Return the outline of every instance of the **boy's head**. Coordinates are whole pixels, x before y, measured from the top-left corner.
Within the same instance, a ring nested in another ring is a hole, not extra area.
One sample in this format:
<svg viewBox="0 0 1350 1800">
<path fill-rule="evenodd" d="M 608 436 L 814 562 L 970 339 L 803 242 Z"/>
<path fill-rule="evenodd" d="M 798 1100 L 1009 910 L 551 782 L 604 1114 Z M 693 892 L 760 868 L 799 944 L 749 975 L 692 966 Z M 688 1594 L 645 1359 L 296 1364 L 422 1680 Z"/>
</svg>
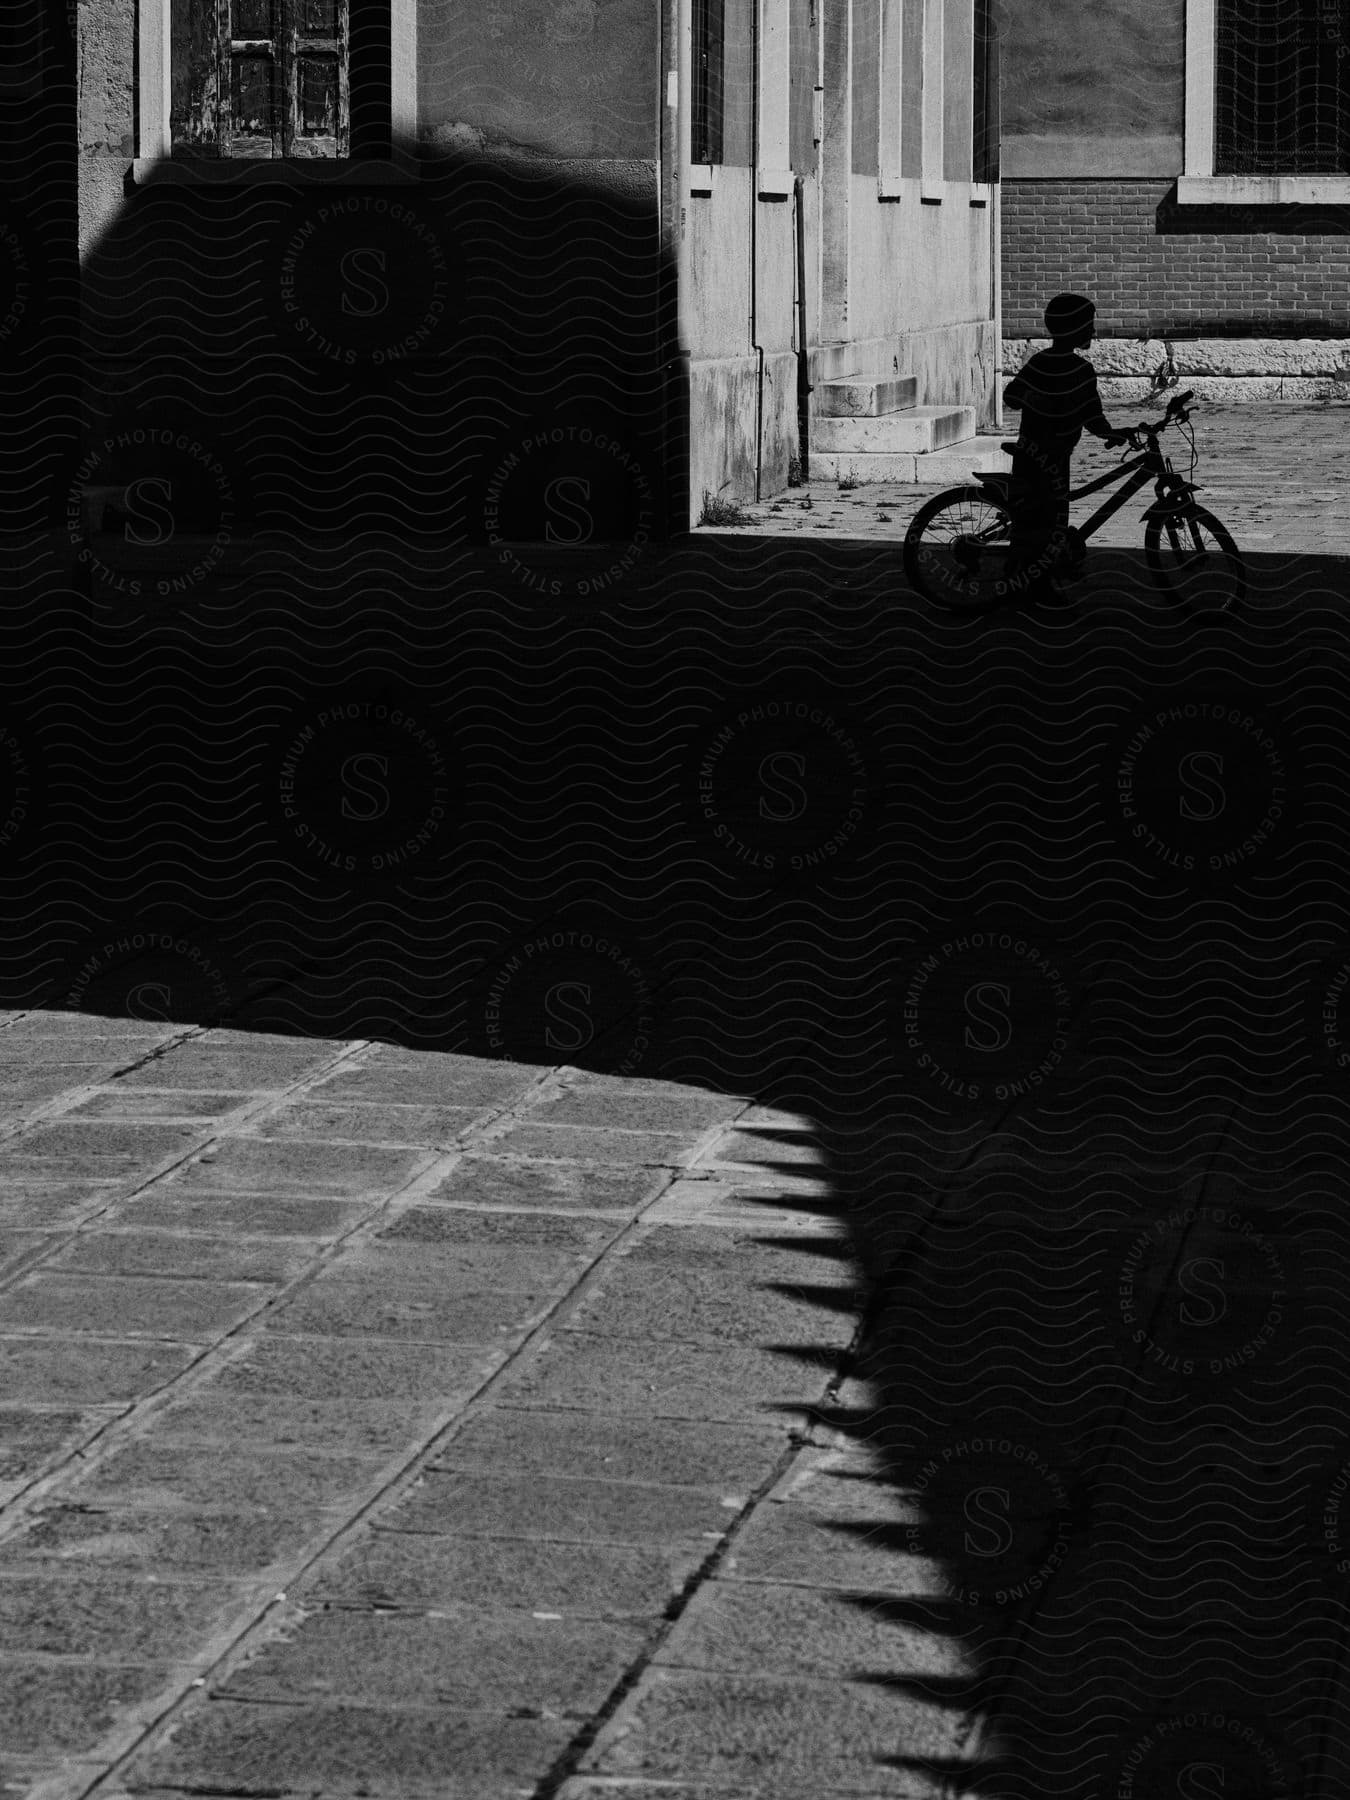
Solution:
<svg viewBox="0 0 1350 1800">
<path fill-rule="evenodd" d="M 1093 335 L 1095 308 L 1090 300 L 1082 296 L 1071 294 L 1059 294 L 1048 303 L 1044 314 L 1047 331 L 1057 349 L 1072 349 L 1082 347 L 1091 342 Z"/>
</svg>

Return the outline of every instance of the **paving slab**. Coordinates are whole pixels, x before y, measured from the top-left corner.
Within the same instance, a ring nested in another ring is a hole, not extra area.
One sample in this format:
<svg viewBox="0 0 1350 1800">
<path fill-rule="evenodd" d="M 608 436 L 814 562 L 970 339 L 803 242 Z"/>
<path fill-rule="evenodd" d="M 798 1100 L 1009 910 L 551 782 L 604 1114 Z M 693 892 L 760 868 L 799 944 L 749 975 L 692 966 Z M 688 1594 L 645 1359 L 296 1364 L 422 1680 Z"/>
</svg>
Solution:
<svg viewBox="0 0 1350 1800">
<path fill-rule="evenodd" d="M 279 1197 L 266 1193 L 229 1193 L 189 1190 L 180 1185 L 164 1183 L 144 1192 L 122 1199 L 108 1211 L 108 1221 L 122 1227 L 177 1226 L 196 1233 L 228 1232 L 256 1236 L 332 1239 L 340 1236 L 375 1209 L 377 1203 L 367 1200 L 303 1199 L 290 1195 Z"/>
<path fill-rule="evenodd" d="M 814 1397 L 824 1391 L 825 1376 L 803 1379 L 814 1359 L 753 1350 L 740 1345 L 712 1348 L 697 1343 L 637 1341 L 562 1330 L 545 1345 L 530 1366 L 506 1375 L 499 1390 L 500 1397 L 516 1405 L 536 1405 L 551 1409 L 567 1403 L 585 1410 L 670 1418 L 765 1421 L 805 1413 Z"/>
<path fill-rule="evenodd" d="M 648 1482 L 668 1486 L 695 1486 L 742 1493 L 758 1488 L 785 1453 L 783 1433 L 719 1424 L 570 1411 L 551 1412 L 490 1407 L 477 1410 L 433 1456 L 429 1467 L 486 1468 L 500 1473 L 553 1474 Z"/>
<path fill-rule="evenodd" d="M 56 1248 L 43 1264 L 49 1271 L 79 1271 L 102 1275 L 185 1275 L 199 1280 L 283 1283 L 294 1279 L 314 1260 L 311 1246 L 284 1240 L 243 1240 L 197 1233 L 110 1228 L 105 1225 L 91 1229 Z"/>
<path fill-rule="evenodd" d="M 221 1139 L 173 1174 L 172 1186 L 190 1192 L 262 1191 L 273 1197 L 303 1197 L 387 1196 L 403 1185 L 426 1158 L 423 1152 L 371 1145 L 296 1144 L 286 1140 L 259 1140 L 234 1136 Z"/>
<path fill-rule="evenodd" d="M 153 1430 L 157 1443 L 189 1442 L 221 1449 L 248 1443 L 333 1450 L 383 1460 L 401 1447 L 424 1440 L 444 1410 L 437 1401 L 386 1396 L 380 1399 L 304 1399 L 285 1394 L 227 1392 L 209 1382 L 156 1409 Z"/>
<path fill-rule="evenodd" d="M 744 1503 L 744 1496 L 725 1496 L 714 1490 L 555 1476 L 520 1477 L 432 1468 L 418 1478 L 392 1509 L 380 1513 L 379 1522 L 385 1530 L 418 1531 L 466 1536 L 539 1538 L 576 1543 L 650 1544 L 700 1540 L 720 1537 Z"/>
<path fill-rule="evenodd" d="M 407 1054 L 382 1050 L 359 1063 L 354 1062 L 316 1083 L 308 1092 L 308 1099 L 327 1104 L 357 1102 L 410 1104 L 420 1102 L 438 1106 L 470 1107 L 475 1109 L 504 1108 L 528 1093 L 540 1081 L 541 1070 L 453 1056 L 438 1056 L 433 1067 Z"/>
<path fill-rule="evenodd" d="M 244 1512 L 190 1510 L 175 1516 L 98 1496 L 84 1501 L 74 1499 L 34 1511 L 28 1524 L 0 1546 L 0 1572 L 18 1566 L 46 1563 L 89 1569 L 109 1569 L 191 1577 L 259 1577 L 272 1569 L 282 1578 L 310 1542 L 316 1547 L 332 1528 L 314 1518 L 282 1517 L 257 1509 Z"/>
<path fill-rule="evenodd" d="M 336 1401 L 388 1398 L 395 1400 L 462 1397 L 466 1400 L 501 1363 L 503 1352 L 482 1347 L 428 1345 L 407 1347 L 370 1340 L 339 1340 L 271 1337 L 247 1345 L 212 1377 L 211 1385 L 219 1392 Z"/>
<path fill-rule="evenodd" d="M 297 1603 L 418 1610 L 455 1604 L 549 1612 L 568 1617 L 656 1620 L 708 1555 L 708 1543 L 582 1544 L 543 1538 L 436 1536 L 377 1529 L 335 1560 L 328 1560 L 287 1589 Z"/>
<path fill-rule="evenodd" d="M 445 1343 L 490 1344 L 504 1336 L 524 1334 L 550 1311 L 550 1299 L 531 1288 L 487 1285 L 504 1272 L 498 1262 L 485 1277 L 471 1276 L 467 1288 L 459 1281 L 437 1282 L 421 1264 L 417 1265 L 418 1284 L 403 1283 L 394 1264 L 383 1275 L 364 1280 L 343 1278 L 343 1271 L 332 1269 L 321 1279 L 282 1302 L 263 1323 L 266 1331 L 288 1335 L 334 1337 L 364 1337 Z M 517 1279 L 523 1283 L 537 1268 L 532 1262 Z M 536 1272 L 546 1275 L 557 1272 L 546 1266 Z"/>
<path fill-rule="evenodd" d="M 380 1145 L 401 1145 L 449 1149 L 486 1111 L 481 1107 L 428 1106 L 332 1103 L 306 1098 L 271 1112 L 252 1127 L 253 1133 L 262 1138 L 296 1138 Z"/>
<path fill-rule="evenodd" d="M 291 1703 L 342 1699 L 367 1704 L 505 1712 L 526 1709 L 534 1714 L 587 1716 L 596 1711 L 644 1645 L 644 1632 L 631 1626 L 601 1621 L 537 1617 L 520 1609 L 500 1611 L 452 1603 L 431 1613 L 322 1611 L 302 1616 L 288 1627 L 285 1637 L 261 1648 L 257 1655 L 213 1685 L 212 1694 L 239 1700 Z"/>
<path fill-rule="evenodd" d="M 339 1046 L 296 1039 L 293 1050 L 262 1049 L 246 1045 L 218 1046 L 208 1037 L 173 1047 L 161 1055 L 141 1062 L 118 1080 L 126 1088 L 234 1090 L 245 1094 L 284 1088 L 317 1072 L 334 1059 Z"/>
<path fill-rule="evenodd" d="M 93 1576 L 86 1571 L 37 1574 L 7 1571 L 0 1578 L 0 1638 L 8 1654 L 101 1655 L 123 1662 L 186 1660 L 239 1609 L 239 1598 L 229 1586 L 168 1584 L 152 1578 Z"/>
<path fill-rule="evenodd" d="M 306 1515 L 335 1505 L 370 1488 L 381 1463 L 330 1452 L 255 1445 L 237 1445 L 227 1459 L 205 1455 L 198 1445 L 164 1443 L 144 1437 L 101 1458 L 95 1467 L 72 1479 L 63 1491 L 76 1503 L 99 1505 L 115 1500 L 129 1506 L 156 1506 L 191 1512 L 254 1510 L 277 1513 L 281 1517 Z"/>
<path fill-rule="evenodd" d="M 0 1680 L 0 1731 L 6 1755 L 74 1753 L 90 1750 L 117 1719 L 164 1688 L 169 1672 L 164 1666 L 98 1667 L 32 1663 L 6 1660 Z"/>
<path fill-rule="evenodd" d="M 914 1696 L 902 1696 L 879 1684 L 762 1678 L 716 1672 L 654 1669 L 584 1757 L 582 1768 L 586 1773 L 639 1776 L 646 1780 L 703 1782 L 715 1788 L 731 1786 L 750 1800 L 772 1800 L 773 1795 L 812 1796 L 835 1789 L 910 1799 L 938 1800 L 948 1790 L 946 1777 L 899 1765 L 906 1761 L 961 1762 L 967 1730 L 956 1709 Z"/>
<path fill-rule="evenodd" d="M 108 1405 L 132 1400 L 182 1372 L 200 1353 L 200 1346 L 182 1342 L 114 1340 L 110 1337 L 81 1339 L 77 1336 L 25 1337 L 0 1337 L 0 1390 L 8 1403 L 27 1401 L 43 1404 L 70 1402 Z"/>
<path fill-rule="evenodd" d="M 537 1124 L 530 1122 L 514 1125 L 491 1139 L 491 1147 L 498 1155 L 611 1166 L 634 1164 L 651 1167 L 679 1167 L 692 1139 L 701 1134 L 694 1128 L 687 1133 L 609 1129 L 596 1125 Z"/>
<path fill-rule="evenodd" d="M 512 1209 L 577 1210 L 630 1213 L 656 1194 L 669 1178 L 664 1171 L 641 1169 L 600 1169 L 571 1164 L 527 1163 L 482 1154 L 465 1156 L 447 1175 L 419 1197 L 426 1204 L 440 1203 Z"/>
<path fill-rule="evenodd" d="M 181 1120 L 220 1119 L 252 1103 L 252 1097 L 241 1093 L 186 1090 L 151 1091 L 119 1086 L 99 1089 L 64 1112 L 63 1117 L 76 1123 L 92 1120 Z"/>
<path fill-rule="evenodd" d="M 207 1340 L 239 1323 L 269 1297 L 268 1287 L 260 1283 L 161 1280 L 117 1276 L 93 1277 L 37 1273 L 25 1276 L 0 1295 L 0 1331 L 78 1332 L 95 1334 Z"/>
<path fill-rule="evenodd" d="M 576 1727 L 561 1720 L 503 1718 L 491 1713 L 457 1713 L 444 1705 L 425 1712 L 334 1705 L 272 1706 L 219 1701 L 198 1704 L 175 1718 L 162 1745 L 140 1752 L 121 1778 L 131 1794 L 166 1788 L 242 1793 L 318 1792 L 337 1795 L 415 1795 L 437 1800 L 519 1800 L 520 1790 L 541 1780 L 571 1740 Z"/>
</svg>

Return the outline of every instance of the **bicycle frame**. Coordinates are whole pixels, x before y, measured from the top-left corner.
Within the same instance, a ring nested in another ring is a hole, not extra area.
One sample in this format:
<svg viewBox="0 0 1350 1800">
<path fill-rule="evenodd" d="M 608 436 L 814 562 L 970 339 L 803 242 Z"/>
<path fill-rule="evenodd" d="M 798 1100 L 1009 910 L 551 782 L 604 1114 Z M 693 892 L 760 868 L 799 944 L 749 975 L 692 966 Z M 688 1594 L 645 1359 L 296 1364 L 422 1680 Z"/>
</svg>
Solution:
<svg viewBox="0 0 1350 1800">
<path fill-rule="evenodd" d="M 1157 515 L 1179 513 L 1196 486 L 1177 475 L 1159 449 L 1154 447 L 1140 453 L 1136 458 L 1092 481 L 1069 491 L 1067 499 L 1072 502 L 1105 488 L 1119 484 L 1119 491 L 1073 530 L 1082 541 L 1087 539 L 1153 479 L 1158 496 L 1142 516 L 1148 518 Z M 976 477 L 1006 509 L 1010 506 L 1008 491 L 1012 476 L 1001 472 L 991 477 Z"/>
</svg>

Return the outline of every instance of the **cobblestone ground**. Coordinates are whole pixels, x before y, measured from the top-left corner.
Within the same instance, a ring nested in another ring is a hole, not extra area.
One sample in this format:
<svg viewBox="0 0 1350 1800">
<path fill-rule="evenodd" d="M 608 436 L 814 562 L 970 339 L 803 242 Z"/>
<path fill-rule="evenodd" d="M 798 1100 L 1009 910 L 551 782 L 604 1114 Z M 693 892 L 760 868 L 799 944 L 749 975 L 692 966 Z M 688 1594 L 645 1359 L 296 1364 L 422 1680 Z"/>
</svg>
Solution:
<svg viewBox="0 0 1350 1800">
<path fill-rule="evenodd" d="M 1332 403 L 1305 406 L 1291 403 L 1231 405 L 1196 400 L 1192 419 L 1201 503 L 1227 526 L 1241 549 L 1268 551 L 1291 549 L 1308 554 L 1345 554 L 1350 542 L 1350 408 Z M 748 527 L 757 534 L 831 536 L 882 543 L 900 540 L 916 510 L 934 493 L 955 483 L 944 481 L 933 486 L 867 485 L 842 492 L 835 483 L 813 482 L 745 510 Z M 1138 548 L 1143 538 L 1138 516 L 1153 497 L 1147 489 L 1096 532 L 1091 542 L 1101 547 Z M 1095 479 L 1119 465 L 1123 456 L 1085 433 L 1072 463 L 1075 486 Z M 1187 471 L 1191 449 L 1178 430 L 1169 429 L 1162 442 L 1176 469 Z M 1160 416 L 1158 411 L 1112 404 L 1107 413 L 1113 425 L 1124 426 Z M 1109 491 L 1077 503 L 1070 517 L 1076 522 L 1109 498 Z M 1006 438 L 1016 438 L 1017 419 L 1008 415 Z"/>
</svg>

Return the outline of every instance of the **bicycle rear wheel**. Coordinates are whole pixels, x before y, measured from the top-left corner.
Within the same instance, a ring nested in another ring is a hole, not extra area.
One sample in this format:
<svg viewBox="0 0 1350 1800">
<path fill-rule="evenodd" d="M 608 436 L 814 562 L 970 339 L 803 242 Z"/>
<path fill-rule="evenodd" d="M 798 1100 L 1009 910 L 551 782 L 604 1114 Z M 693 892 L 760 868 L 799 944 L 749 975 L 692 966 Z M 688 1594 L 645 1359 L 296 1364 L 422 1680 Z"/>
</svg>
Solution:
<svg viewBox="0 0 1350 1800">
<path fill-rule="evenodd" d="M 904 539 L 903 564 L 909 582 L 924 598 L 945 609 L 962 613 L 979 613 L 996 607 L 1010 599 L 1003 574 L 1009 549 L 1010 518 L 1007 510 L 983 487 L 971 486 L 947 490 L 925 503 L 914 516 Z"/>
<path fill-rule="evenodd" d="M 1211 514 L 1199 507 L 1182 514 L 1149 517 L 1145 531 L 1145 557 L 1154 582 L 1166 593 L 1198 612 L 1232 613 L 1246 595 L 1245 565 L 1230 534 Z"/>
</svg>

